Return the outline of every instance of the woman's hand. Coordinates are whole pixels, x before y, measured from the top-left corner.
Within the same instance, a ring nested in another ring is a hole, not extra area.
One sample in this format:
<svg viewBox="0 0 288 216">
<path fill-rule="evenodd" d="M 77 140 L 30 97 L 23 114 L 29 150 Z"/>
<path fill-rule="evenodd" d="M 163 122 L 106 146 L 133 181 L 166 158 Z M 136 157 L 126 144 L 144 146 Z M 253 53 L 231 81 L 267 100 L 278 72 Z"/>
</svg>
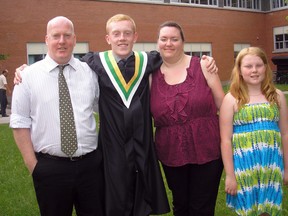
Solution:
<svg viewBox="0 0 288 216">
<path fill-rule="evenodd" d="M 23 64 L 23 65 L 17 68 L 16 69 L 14 79 L 14 85 L 17 85 L 22 82 L 21 72 L 28 66 L 27 64 Z"/>
<path fill-rule="evenodd" d="M 213 73 L 217 74 L 218 72 L 218 66 L 217 68 L 216 63 L 214 59 L 214 58 L 209 56 L 203 55 L 201 59 L 202 62 L 202 60 L 206 62 L 206 68 L 209 73 Z"/>
<path fill-rule="evenodd" d="M 227 176 L 226 174 L 225 185 L 225 192 L 231 195 L 236 195 L 237 193 L 237 182 L 235 176 Z"/>
</svg>

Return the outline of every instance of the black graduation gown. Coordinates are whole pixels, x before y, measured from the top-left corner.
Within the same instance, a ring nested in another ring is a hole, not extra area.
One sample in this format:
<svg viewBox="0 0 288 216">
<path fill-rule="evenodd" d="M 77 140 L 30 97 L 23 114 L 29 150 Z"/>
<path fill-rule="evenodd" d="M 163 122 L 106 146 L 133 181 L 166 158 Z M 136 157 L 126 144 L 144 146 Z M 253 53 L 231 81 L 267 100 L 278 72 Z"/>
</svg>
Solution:
<svg viewBox="0 0 288 216">
<path fill-rule="evenodd" d="M 161 65 L 161 58 L 157 52 L 150 52 L 148 55 L 148 64 L 143 78 L 132 99 L 131 105 L 127 108 L 122 101 L 118 93 L 114 87 L 102 64 L 98 53 L 88 53 L 83 58 L 98 75 L 100 89 L 99 108 L 100 122 L 99 141 L 99 145 L 103 152 L 105 179 L 105 206 L 107 216 L 146 216 L 150 214 L 163 214 L 170 211 L 166 193 L 162 178 L 153 140 L 152 122 L 151 118 L 150 109 L 149 74 Z M 135 63 L 135 57 L 133 54 L 128 60 L 126 66 L 126 70 L 134 73 Z M 131 214 L 128 213 L 132 207 L 133 209 Z"/>
</svg>

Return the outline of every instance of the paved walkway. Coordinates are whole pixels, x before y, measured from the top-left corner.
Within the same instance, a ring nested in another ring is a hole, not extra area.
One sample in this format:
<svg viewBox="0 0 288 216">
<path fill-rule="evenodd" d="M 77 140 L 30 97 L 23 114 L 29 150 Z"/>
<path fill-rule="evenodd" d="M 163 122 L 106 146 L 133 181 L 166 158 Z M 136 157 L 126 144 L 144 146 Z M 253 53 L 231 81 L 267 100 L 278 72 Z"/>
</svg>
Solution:
<svg viewBox="0 0 288 216">
<path fill-rule="evenodd" d="M 6 114 L 10 116 L 8 117 L 2 117 L 0 113 L 0 124 L 6 124 L 7 122 L 7 125 L 10 121 L 11 110 L 8 108 L 6 110 Z"/>
</svg>

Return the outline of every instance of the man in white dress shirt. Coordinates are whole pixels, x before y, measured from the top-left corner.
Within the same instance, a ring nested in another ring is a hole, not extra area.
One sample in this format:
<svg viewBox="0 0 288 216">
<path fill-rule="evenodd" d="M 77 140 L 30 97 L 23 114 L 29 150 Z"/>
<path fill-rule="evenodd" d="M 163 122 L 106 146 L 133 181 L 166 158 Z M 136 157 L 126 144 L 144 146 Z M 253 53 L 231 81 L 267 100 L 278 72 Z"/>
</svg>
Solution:
<svg viewBox="0 0 288 216">
<path fill-rule="evenodd" d="M 76 42 L 73 23 L 65 17 L 56 17 L 48 22 L 45 40 L 48 48 L 48 53 L 44 59 L 26 68 L 27 72 L 22 74 L 22 83 L 15 86 L 12 99 L 12 112 L 10 122 L 10 126 L 13 130 L 15 141 L 23 157 L 25 164 L 32 175 L 38 203 L 41 215 L 62 216 L 72 215 L 74 205 L 77 215 L 103 215 L 103 190 L 104 186 L 102 160 L 102 154 L 98 148 L 95 118 L 93 114 L 93 109 L 98 102 L 99 90 L 97 75 L 90 69 L 88 65 L 74 58 L 72 53 Z M 63 71 L 69 89 L 75 122 L 77 142 L 78 147 L 73 155 L 69 156 L 61 150 L 60 118 L 59 107 L 58 76 L 59 70 L 58 65 L 66 65 Z"/>
<path fill-rule="evenodd" d="M 0 93 L 1 113 L 2 117 L 8 117 L 10 116 L 6 114 L 6 109 L 8 102 L 6 92 L 8 91 L 10 94 L 10 90 L 8 86 L 6 76 L 7 78 L 8 70 L 6 69 L 4 70 L 3 71 L 1 75 L 0 73 Z"/>
</svg>

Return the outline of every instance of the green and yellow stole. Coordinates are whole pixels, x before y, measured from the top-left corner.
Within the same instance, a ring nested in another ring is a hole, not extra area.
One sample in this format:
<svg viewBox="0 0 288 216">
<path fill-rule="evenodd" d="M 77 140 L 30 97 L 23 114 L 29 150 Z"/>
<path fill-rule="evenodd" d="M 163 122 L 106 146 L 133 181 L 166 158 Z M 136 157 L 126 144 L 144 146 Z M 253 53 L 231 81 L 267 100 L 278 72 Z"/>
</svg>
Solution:
<svg viewBox="0 0 288 216">
<path fill-rule="evenodd" d="M 99 54 L 102 64 L 110 79 L 122 100 L 124 104 L 128 109 L 130 105 L 132 100 L 132 99 L 144 76 L 147 65 L 147 59 L 148 61 L 147 53 L 143 52 L 135 52 L 134 50 L 135 60 L 135 69 L 134 74 L 130 81 L 127 84 L 121 72 L 113 55 L 111 49 L 110 51 L 100 52 Z"/>
</svg>

